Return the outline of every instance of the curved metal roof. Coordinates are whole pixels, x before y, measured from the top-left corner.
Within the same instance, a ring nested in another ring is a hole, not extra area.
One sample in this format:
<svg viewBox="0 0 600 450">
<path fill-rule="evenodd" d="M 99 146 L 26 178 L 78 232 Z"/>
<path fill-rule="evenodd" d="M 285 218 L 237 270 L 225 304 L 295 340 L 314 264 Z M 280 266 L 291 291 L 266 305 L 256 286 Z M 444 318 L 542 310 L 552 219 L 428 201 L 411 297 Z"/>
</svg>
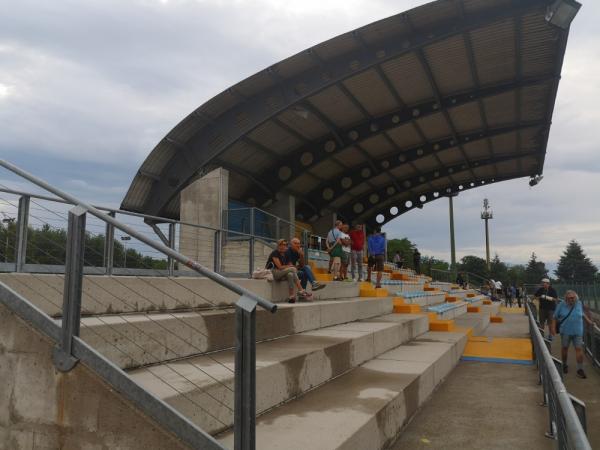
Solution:
<svg viewBox="0 0 600 450">
<path fill-rule="evenodd" d="M 194 179 L 218 166 L 230 169 L 230 197 L 262 207 L 268 206 L 284 190 L 296 196 L 297 219 L 312 221 L 333 210 L 346 218 L 373 223 L 377 214 L 382 224 L 405 212 L 440 197 L 485 184 L 542 173 L 550 125 L 568 33 L 546 23 L 544 16 L 550 0 L 439 0 L 339 36 L 277 63 L 229 88 L 195 110 L 160 141 L 138 171 L 122 203 L 122 209 L 175 218 L 179 217 L 179 192 Z"/>
</svg>

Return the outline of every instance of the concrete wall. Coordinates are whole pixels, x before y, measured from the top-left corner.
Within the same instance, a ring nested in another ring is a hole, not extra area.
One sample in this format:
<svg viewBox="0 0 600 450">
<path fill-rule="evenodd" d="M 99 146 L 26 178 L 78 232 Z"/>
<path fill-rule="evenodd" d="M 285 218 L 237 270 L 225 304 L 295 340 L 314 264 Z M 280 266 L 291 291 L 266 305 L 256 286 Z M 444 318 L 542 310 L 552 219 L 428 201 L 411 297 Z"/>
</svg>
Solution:
<svg viewBox="0 0 600 450">
<path fill-rule="evenodd" d="M 222 248 L 222 269 L 225 273 L 236 274 L 240 274 L 249 273 L 249 266 L 250 244 L 247 240 L 242 241 L 228 240 Z M 269 255 L 273 250 L 273 248 L 260 241 L 254 241 L 254 268 L 264 268 L 266 264 Z"/>
<path fill-rule="evenodd" d="M 96 450 L 141 449 L 145 450 L 184 449 L 188 448 L 126 402 L 91 371 L 80 363 L 68 375 L 56 371 L 51 361 L 52 343 L 1 305 L 0 306 L 0 448 L 9 450 L 54 449 L 92 449 Z"/>
<path fill-rule="evenodd" d="M 180 202 L 180 221 L 218 228 L 222 228 L 223 212 L 228 206 L 228 190 L 229 172 L 219 167 L 193 183 L 181 191 Z M 190 258 L 210 268 L 214 267 L 214 251 L 215 233 L 211 230 L 187 226 L 181 226 L 179 242 L 179 251 Z"/>
<path fill-rule="evenodd" d="M 239 295 L 206 278 L 192 277 L 178 277 L 172 278 L 160 277 L 99 276 L 85 275 L 83 283 L 82 308 L 83 315 L 110 313 L 165 311 L 181 311 L 196 308 L 232 305 L 239 299 Z M 0 274 L 0 281 L 22 295 L 48 315 L 58 318 L 62 313 L 64 275 L 11 274 Z M 231 278 L 234 282 L 269 300 L 277 302 L 288 300 L 287 282 L 272 282 L 243 278 Z M 315 293 L 315 300 L 359 297 L 359 287 L 357 283 L 341 283 L 333 289 L 328 287 Z M 257 267 L 264 267 L 264 263 Z"/>
</svg>

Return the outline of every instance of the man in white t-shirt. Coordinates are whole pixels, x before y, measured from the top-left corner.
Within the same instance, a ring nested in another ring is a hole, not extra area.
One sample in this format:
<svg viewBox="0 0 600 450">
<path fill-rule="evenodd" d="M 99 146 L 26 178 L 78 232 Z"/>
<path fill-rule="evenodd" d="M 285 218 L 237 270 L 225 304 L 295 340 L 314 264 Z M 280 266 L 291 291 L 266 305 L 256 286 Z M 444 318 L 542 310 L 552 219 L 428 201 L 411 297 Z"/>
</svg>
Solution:
<svg viewBox="0 0 600 450">
<path fill-rule="evenodd" d="M 340 238 L 342 245 L 342 250 L 341 267 L 340 280 L 348 280 L 347 273 L 351 257 L 351 239 L 349 233 L 349 224 L 343 224 L 341 230 L 341 234 Z"/>
<path fill-rule="evenodd" d="M 501 298 L 502 294 L 502 282 L 498 280 L 498 281 L 495 282 L 496 288 L 496 294 L 499 300 Z"/>
</svg>

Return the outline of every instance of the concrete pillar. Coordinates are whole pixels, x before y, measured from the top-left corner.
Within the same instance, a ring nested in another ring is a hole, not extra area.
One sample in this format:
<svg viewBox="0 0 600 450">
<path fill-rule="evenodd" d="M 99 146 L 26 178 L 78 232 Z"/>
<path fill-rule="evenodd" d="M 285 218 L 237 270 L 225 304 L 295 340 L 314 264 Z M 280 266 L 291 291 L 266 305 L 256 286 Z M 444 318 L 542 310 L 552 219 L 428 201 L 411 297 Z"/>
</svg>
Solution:
<svg viewBox="0 0 600 450">
<path fill-rule="evenodd" d="M 311 224 L 313 226 L 313 230 L 314 234 L 324 237 L 326 237 L 327 233 L 332 229 L 337 219 L 337 214 L 331 213 L 332 214 L 327 214 Z"/>
<path fill-rule="evenodd" d="M 218 228 L 222 228 L 224 211 L 228 209 L 228 194 L 229 172 L 222 168 L 217 168 L 191 184 L 182 190 L 180 198 L 180 221 Z M 215 232 L 205 229 L 182 225 L 179 240 L 179 248 L 180 252 L 209 268 L 213 268 L 215 259 Z"/>
<path fill-rule="evenodd" d="M 283 220 L 284 221 L 277 221 L 273 219 L 276 223 L 273 224 L 276 238 L 282 238 L 288 240 L 292 238 L 295 234 L 295 197 L 289 194 L 277 193 L 277 199 L 273 204 L 266 208 L 266 211 Z"/>
</svg>

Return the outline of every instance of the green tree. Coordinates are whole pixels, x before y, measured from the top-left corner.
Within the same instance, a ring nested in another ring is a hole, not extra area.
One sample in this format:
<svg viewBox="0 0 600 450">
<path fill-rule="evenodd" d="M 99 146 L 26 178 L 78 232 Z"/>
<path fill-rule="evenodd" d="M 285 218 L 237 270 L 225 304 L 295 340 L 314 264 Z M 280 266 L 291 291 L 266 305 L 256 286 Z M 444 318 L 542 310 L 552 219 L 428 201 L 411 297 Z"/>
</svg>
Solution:
<svg viewBox="0 0 600 450">
<path fill-rule="evenodd" d="M 530 284 L 539 284 L 541 279 L 548 277 L 548 271 L 546 267 L 544 262 L 538 261 L 535 252 L 533 252 L 525 270 L 524 279 L 525 283 Z"/>
<path fill-rule="evenodd" d="M 421 272 L 426 275 L 430 276 L 435 277 L 435 274 L 432 274 L 432 270 L 436 270 L 447 271 L 450 269 L 450 264 L 445 261 L 437 259 L 431 256 L 425 256 L 421 258 Z"/>
<path fill-rule="evenodd" d="M 44 224 L 40 228 L 28 227 L 26 263 L 30 264 L 51 265 L 65 265 L 66 251 L 67 233 L 65 229 L 52 227 L 48 224 Z M 86 233 L 85 241 L 84 266 L 102 267 L 104 263 L 104 248 L 105 236 Z M 127 248 L 126 268 L 167 269 L 167 260 L 154 258 L 144 254 L 132 248 Z M 10 224 L 0 228 L 0 261 L 15 262 L 16 224 Z M 125 260 L 125 247 L 120 241 L 114 240 L 114 267 L 123 267 Z"/>
<path fill-rule="evenodd" d="M 490 278 L 495 280 L 499 280 L 505 285 L 508 281 L 508 269 L 506 264 L 500 260 L 499 254 L 495 254 L 494 258 L 490 262 Z"/>
<path fill-rule="evenodd" d="M 591 262 L 590 258 L 585 255 L 581 246 L 575 240 L 571 240 L 568 244 L 560 259 L 555 273 L 561 283 L 592 283 L 598 271 L 597 267 Z"/>
<path fill-rule="evenodd" d="M 517 264 L 519 265 L 513 265 L 508 267 L 507 274 L 507 281 L 512 284 L 519 285 L 525 282 L 525 273 L 526 269 L 525 265 Z"/>
<path fill-rule="evenodd" d="M 458 265 L 458 271 L 469 272 L 478 275 L 484 278 L 488 278 L 489 276 L 487 269 L 486 261 L 482 258 L 472 255 L 468 255 L 463 257 Z"/>
<path fill-rule="evenodd" d="M 400 255 L 401 254 L 404 261 L 404 267 L 408 267 L 413 268 L 413 251 L 416 245 L 406 238 L 400 239 L 392 239 L 387 241 L 387 249 L 388 259 L 392 261 L 396 251 L 400 251 Z"/>
</svg>

